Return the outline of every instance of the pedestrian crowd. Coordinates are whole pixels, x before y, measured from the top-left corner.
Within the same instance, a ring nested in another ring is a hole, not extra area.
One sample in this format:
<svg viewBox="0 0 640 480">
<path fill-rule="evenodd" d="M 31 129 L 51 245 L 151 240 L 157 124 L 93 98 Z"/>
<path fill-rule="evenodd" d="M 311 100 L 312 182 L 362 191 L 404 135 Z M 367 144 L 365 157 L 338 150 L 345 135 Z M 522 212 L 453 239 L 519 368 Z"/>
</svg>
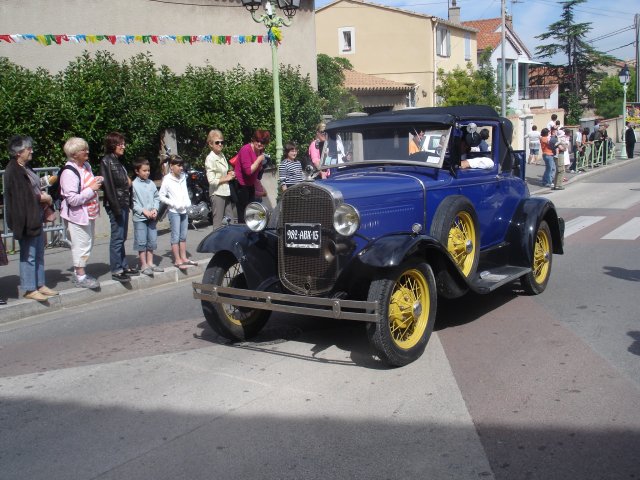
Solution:
<svg viewBox="0 0 640 480">
<path fill-rule="evenodd" d="M 104 210 L 110 222 L 109 260 L 112 279 L 124 283 L 130 282 L 130 278 L 141 274 L 150 276 L 165 269 L 154 263 L 154 252 L 157 248 L 157 224 L 162 205 L 166 208 L 170 227 L 170 243 L 174 266 L 181 270 L 198 265 L 187 256 L 188 209 L 191 205 L 183 159 L 175 154 L 169 157 L 159 190 L 151 178 L 151 164 L 147 159 L 139 158 L 132 163 L 135 175 L 133 181 L 121 160 L 126 150 L 125 137 L 117 132 L 111 132 L 104 139 L 104 154 L 97 169 L 100 175 L 95 175 L 89 161 L 89 145 L 83 138 L 71 137 L 63 146 L 66 162 L 55 175 L 40 177 L 31 166 L 34 142 L 30 136 L 15 135 L 8 142 L 9 160 L 4 175 L 5 214 L 7 223 L 19 245 L 20 290 L 24 298 L 44 302 L 60 293 L 46 286 L 44 258 L 45 225 L 55 220 L 55 205 L 69 240 L 73 270 L 72 282 L 76 287 L 98 289 L 101 283 L 85 271 L 94 245 L 96 220 Z M 237 223 L 244 223 L 244 209 L 250 202 L 262 200 L 267 194 L 260 180 L 269 159 L 265 152 L 271 138 L 269 130 L 256 129 L 249 142 L 241 147 L 237 155 L 228 160 L 223 151 L 225 142 L 222 130 L 214 129 L 209 132 L 206 141 L 210 151 L 205 160 L 206 177 L 208 181 L 214 231 L 237 218 Z M 303 180 L 302 166 L 297 156 L 298 149 L 295 143 L 287 142 L 279 178 L 283 190 Z M 312 163 L 318 165 L 326 134 L 322 123 L 309 148 Z M 136 251 L 139 266 L 128 265 L 126 246 L 130 216 L 133 227 L 133 247 Z M 0 265 L 8 265 L 8 259 L 4 243 L 0 237 Z M 101 189 L 104 194 L 101 206 L 98 193 Z M 0 296 L 0 304 L 6 304 L 6 299 Z"/>
<path fill-rule="evenodd" d="M 576 128 L 575 131 L 562 125 L 556 114 L 552 114 L 551 118 L 546 127 L 539 131 L 537 126 L 533 125 L 530 132 L 524 135 L 529 144 L 528 164 L 540 165 L 539 161 L 540 155 L 545 169 L 542 175 L 542 186 L 559 190 L 564 189 L 563 185 L 567 180 L 566 173 L 578 174 L 582 171 L 578 164 L 578 159 L 585 156 L 588 148 L 597 148 L 598 162 L 605 165 L 614 147 L 614 143 L 607 133 L 608 123 L 597 121 L 593 129 L 587 128 Z M 632 159 L 636 141 L 634 126 L 630 122 L 626 122 L 624 135 L 627 157 Z"/>
</svg>

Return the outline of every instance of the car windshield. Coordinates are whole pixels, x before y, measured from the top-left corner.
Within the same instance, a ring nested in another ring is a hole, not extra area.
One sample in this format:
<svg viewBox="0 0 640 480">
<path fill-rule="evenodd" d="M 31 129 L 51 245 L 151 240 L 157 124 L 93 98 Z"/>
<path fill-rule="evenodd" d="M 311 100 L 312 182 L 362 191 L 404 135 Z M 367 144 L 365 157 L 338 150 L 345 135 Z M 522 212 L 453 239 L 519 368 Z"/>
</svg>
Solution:
<svg viewBox="0 0 640 480">
<path fill-rule="evenodd" d="M 448 149 L 451 127 L 420 125 L 402 125 L 384 126 L 364 125 L 342 130 L 328 130 L 327 141 L 318 146 L 322 151 L 321 162 L 321 168 L 331 168 L 337 165 L 362 162 L 371 163 L 414 163 L 429 166 L 440 169 L 448 155 Z"/>
</svg>

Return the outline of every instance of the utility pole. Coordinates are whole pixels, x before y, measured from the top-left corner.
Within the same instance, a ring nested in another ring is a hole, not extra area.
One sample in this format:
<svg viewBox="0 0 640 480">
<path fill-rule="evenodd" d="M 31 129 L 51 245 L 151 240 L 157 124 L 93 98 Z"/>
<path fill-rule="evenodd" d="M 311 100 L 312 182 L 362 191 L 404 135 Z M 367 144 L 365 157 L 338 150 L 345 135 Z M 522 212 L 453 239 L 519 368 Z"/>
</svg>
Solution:
<svg viewBox="0 0 640 480">
<path fill-rule="evenodd" d="M 506 107 L 506 67 L 505 54 L 506 56 L 505 47 L 505 32 L 506 28 L 505 15 L 505 6 L 506 0 L 501 0 L 501 50 L 502 82 L 502 93 L 501 112 L 501 116 L 506 117 L 507 112 Z"/>
<path fill-rule="evenodd" d="M 636 27 L 636 102 L 640 102 L 640 47 L 638 44 L 640 41 L 640 14 L 636 13 L 633 18 L 634 18 L 634 22 Z"/>
</svg>

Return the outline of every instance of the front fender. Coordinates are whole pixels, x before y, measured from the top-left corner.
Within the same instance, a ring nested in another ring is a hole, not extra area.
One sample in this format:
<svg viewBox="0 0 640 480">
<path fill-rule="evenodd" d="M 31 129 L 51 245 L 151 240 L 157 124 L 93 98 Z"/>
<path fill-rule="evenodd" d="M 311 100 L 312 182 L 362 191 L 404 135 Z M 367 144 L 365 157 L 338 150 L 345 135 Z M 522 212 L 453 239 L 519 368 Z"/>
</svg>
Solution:
<svg viewBox="0 0 640 480">
<path fill-rule="evenodd" d="M 511 265 L 530 266 L 533 262 L 533 249 L 538 227 L 542 220 L 546 220 L 551 232 L 554 254 L 563 254 L 564 219 L 558 217 L 554 204 L 550 200 L 540 197 L 531 197 L 521 202 L 513 217 L 508 234 L 509 243 L 515 247 L 511 251 L 512 256 L 510 260 Z"/>
<path fill-rule="evenodd" d="M 372 267 L 381 268 L 385 268 L 398 266 L 408 257 L 416 255 L 426 257 L 426 250 L 433 251 L 438 257 L 449 258 L 446 250 L 437 240 L 430 236 L 426 235 L 398 235 L 400 234 L 382 237 L 375 240 L 365 247 L 358 255 L 360 261 L 364 264 Z"/>
<path fill-rule="evenodd" d="M 229 225 L 218 229 L 206 236 L 197 247 L 197 252 L 214 254 L 212 261 L 218 256 L 233 255 L 240 263 L 243 269 L 247 283 L 248 289 L 256 289 L 268 279 L 277 277 L 278 270 L 277 263 L 277 249 L 278 239 L 275 233 L 269 230 L 261 232 L 253 232 L 243 224 Z"/>
</svg>

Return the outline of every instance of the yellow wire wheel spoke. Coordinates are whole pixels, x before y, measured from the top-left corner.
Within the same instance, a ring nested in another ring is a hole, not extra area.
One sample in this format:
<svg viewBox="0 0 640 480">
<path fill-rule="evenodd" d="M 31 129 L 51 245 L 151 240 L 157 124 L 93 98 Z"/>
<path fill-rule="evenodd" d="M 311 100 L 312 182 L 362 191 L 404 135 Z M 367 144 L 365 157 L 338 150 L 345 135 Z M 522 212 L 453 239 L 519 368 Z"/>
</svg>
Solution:
<svg viewBox="0 0 640 480">
<path fill-rule="evenodd" d="M 548 278 L 550 267 L 549 259 L 551 254 L 550 249 L 551 242 L 546 231 L 540 229 L 537 233 L 535 242 L 533 264 L 532 266 L 535 280 L 537 283 L 542 284 Z"/>
<path fill-rule="evenodd" d="M 430 305 L 429 290 L 425 276 L 418 270 L 412 269 L 403 273 L 393 289 L 389 306 L 389 327 L 392 339 L 398 347 L 405 349 L 412 348 L 420 341 L 427 327 Z"/>
<path fill-rule="evenodd" d="M 465 211 L 459 211 L 455 217 L 451 225 L 448 238 L 448 250 L 457 265 L 465 276 L 469 276 L 475 264 L 476 248 L 476 231 L 473 219 L 469 213 Z"/>
<path fill-rule="evenodd" d="M 550 229 L 546 221 L 542 220 L 537 229 L 536 234 L 532 241 L 531 262 L 531 271 L 519 279 L 524 290 L 527 294 L 534 295 L 540 294 L 545 290 L 550 277 L 553 257 L 553 242 Z"/>
<path fill-rule="evenodd" d="M 211 302 L 203 300 L 201 304 L 206 321 L 213 330 L 223 337 L 231 340 L 244 341 L 258 334 L 268 320 L 271 312 L 267 310 L 262 310 L 236 306 L 220 302 Z M 203 282 L 214 285 L 244 289 L 248 288 L 247 281 L 241 265 L 236 259 L 222 256 L 211 259 L 203 277 Z"/>
<path fill-rule="evenodd" d="M 428 342 L 434 326 L 437 303 L 436 281 L 430 265 L 419 259 L 408 259 L 398 268 L 381 271 L 371 283 L 369 289 L 368 300 L 380 304 L 380 315 L 376 322 L 367 324 L 367 333 L 373 350 L 382 361 L 391 366 L 402 366 L 412 362 L 421 356 Z"/>
</svg>

